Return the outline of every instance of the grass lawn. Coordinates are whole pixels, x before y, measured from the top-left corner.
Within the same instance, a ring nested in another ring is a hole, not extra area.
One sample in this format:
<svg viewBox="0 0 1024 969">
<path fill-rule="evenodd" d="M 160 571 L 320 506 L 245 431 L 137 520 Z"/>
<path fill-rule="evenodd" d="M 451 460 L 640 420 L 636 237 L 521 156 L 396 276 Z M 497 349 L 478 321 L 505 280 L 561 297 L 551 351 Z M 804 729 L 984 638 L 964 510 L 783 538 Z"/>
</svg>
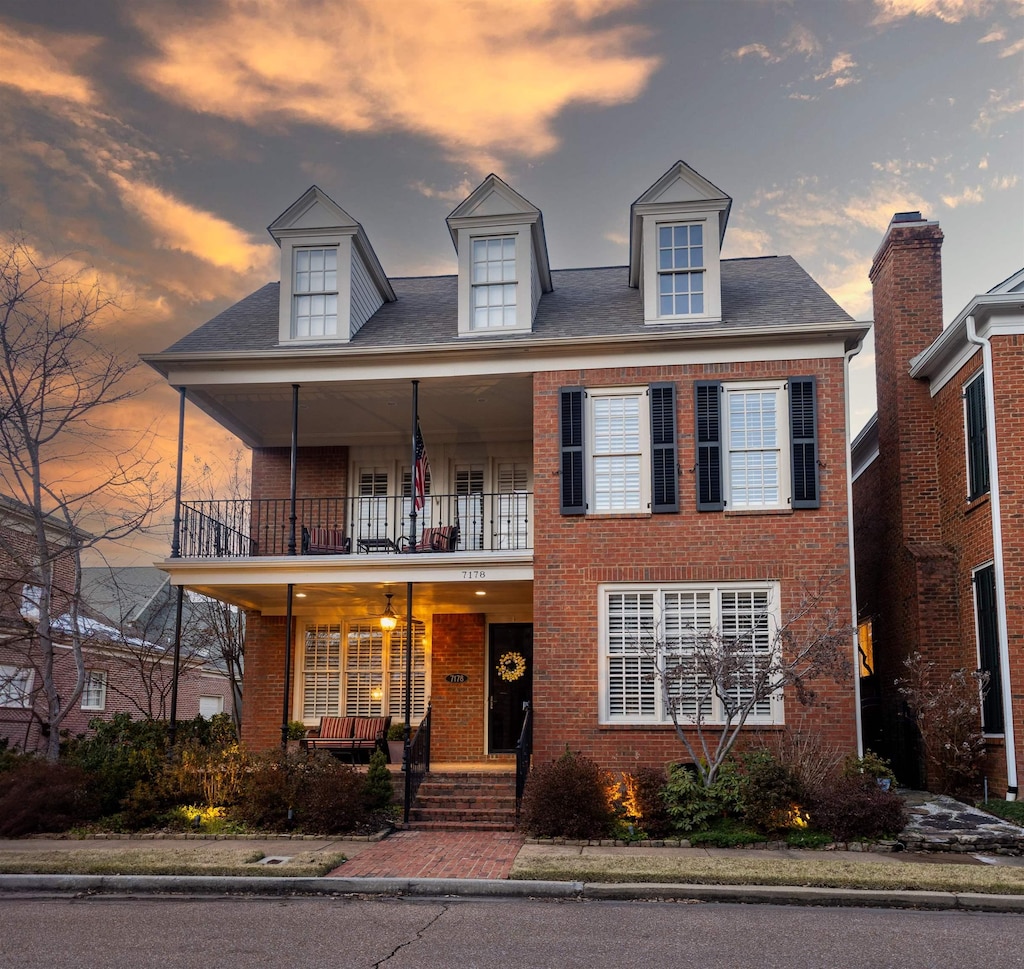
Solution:
<svg viewBox="0 0 1024 969">
<path fill-rule="evenodd" d="M 582 855 L 568 851 L 563 855 L 549 851 L 542 856 L 532 858 L 529 852 L 521 853 L 510 874 L 511 879 L 570 880 L 589 882 L 655 882 L 672 883 L 827 887 L 887 890 L 917 890 L 1006 894 L 1024 894 L 1024 868 L 957 864 L 847 861 L 831 854 L 809 860 L 752 857 L 750 852 L 736 851 L 736 857 L 681 856 L 666 852 L 664 857 L 653 855 L 638 856 L 624 854 Z"/>
<path fill-rule="evenodd" d="M 0 851 L 0 874 L 180 875 L 285 876 L 319 877 L 334 869 L 345 860 L 345 854 L 295 850 L 286 841 L 264 852 L 245 846 L 232 846 L 230 842 L 178 842 L 173 849 L 137 846 L 115 850 L 81 847 L 74 850 Z M 291 857 L 289 862 L 262 866 L 256 863 L 265 855 Z"/>
</svg>

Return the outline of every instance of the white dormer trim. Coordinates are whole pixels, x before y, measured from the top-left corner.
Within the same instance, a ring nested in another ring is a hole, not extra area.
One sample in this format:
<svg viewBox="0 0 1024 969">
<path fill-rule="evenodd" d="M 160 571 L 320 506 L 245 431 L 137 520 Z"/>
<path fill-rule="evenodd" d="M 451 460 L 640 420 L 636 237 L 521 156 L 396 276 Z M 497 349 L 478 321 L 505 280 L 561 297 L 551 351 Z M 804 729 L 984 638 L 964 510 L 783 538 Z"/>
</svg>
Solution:
<svg viewBox="0 0 1024 969">
<path fill-rule="evenodd" d="M 541 211 L 492 172 L 446 219 L 458 256 L 458 331 L 460 336 L 494 335 L 531 331 L 541 295 L 553 289 Z M 504 245 L 504 275 L 492 260 L 493 274 L 487 278 L 474 282 L 474 251 L 481 255 L 481 245 L 488 240 L 511 240 L 512 246 Z M 482 292 L 489 289 L 494 310 L 490 315 L 494 323 L 479 325 L 474 299 L 484 299 Z M 514 259 L 514 279 L 509 278 L 509 264 Z M 514 257 L 508 251 L 514 247 Z"/>
<path fill-rule="evenodd" d="M 632 204 L 630 212 L 630 262 L 629 285 L 643 292 L 645 322 L 650 324 L 689 322 L 720 322 L 722 318 L 720 268 L 721 250 L 732 202 L 730 197 L 682 161 L 678 161 Z M 662 311 L 658 293 L 662 274 L 659 268 L 659 230 L 678 226 L 700 226 L 702 239 L 702 264 L 694 270 L 703 296 L 698 310 L 686 312 Z"/>
<path fill-rule="evenodd" d="M 281 250 L 281 271 L 279 325 L 279 343 L 291 345 L 309 343 L 347 343 L 382 304 L 397 299 L 394 291 L 361 225 L 314 184 L 267 228 Z M 337 298 L 337 321 L 334 333 L 297 334 L 295 287 L 297 254 L 303 250 L 332 251 L 336 254 L 336 279 L 334 288 L 327 290 Z"/>
</svg>

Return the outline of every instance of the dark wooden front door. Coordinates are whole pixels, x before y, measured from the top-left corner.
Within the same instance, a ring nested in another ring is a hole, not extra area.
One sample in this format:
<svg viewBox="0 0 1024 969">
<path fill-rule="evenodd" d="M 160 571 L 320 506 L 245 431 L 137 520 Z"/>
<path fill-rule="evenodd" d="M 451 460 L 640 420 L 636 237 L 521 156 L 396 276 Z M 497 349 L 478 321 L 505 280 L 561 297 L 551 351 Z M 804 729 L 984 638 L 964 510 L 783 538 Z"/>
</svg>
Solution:
<svg viewBox="0 0 1024 969">
<path fill-rule="evenodd" d="M 524 704 L 532 699 L 532 675 L 533 671 L 532 650 L 532 624 L 514 623 L 490 624 L 488 657 L 489 684 L 488 751 L 492 753 L 514 752 L 518 740 L 524 713 Z"/>
</svg>

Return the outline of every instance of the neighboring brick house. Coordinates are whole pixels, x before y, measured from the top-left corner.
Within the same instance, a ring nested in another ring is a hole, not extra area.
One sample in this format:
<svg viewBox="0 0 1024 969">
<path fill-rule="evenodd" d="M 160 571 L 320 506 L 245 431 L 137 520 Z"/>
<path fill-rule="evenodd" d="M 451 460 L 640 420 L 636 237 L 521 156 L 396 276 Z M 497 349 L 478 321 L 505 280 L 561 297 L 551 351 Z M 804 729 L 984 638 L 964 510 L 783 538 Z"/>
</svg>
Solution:
<svg viewBox="0 0 1024 969">
<path fill-rule="evenodd" d="M 865 744 L 893 758 L 903 782 L 928 783 L 915 742 L 915 732 L 896 689 L 896 680 L 905 675 L 904 660 L 917 651 L 933 665 L 934 677 L 944 678 L 957 669 L 987 671 L 990 685 L 982 710 L 988 751 L 985 770 L 990 790 L 1014 796 L 1022 763 L 1019 745 L 1024 715 L 1024 467 L 1019 442 L 1024 439 L 1024 270 L 973 300 L 943 329 L 940 249 L 944 237 L 937 224 L 910 212 L 895 214 L 872 265 L 878 412 L 853 443 L 857 601 L 864 643 L 871 643 L 865 687 Z"/>
<path fill-rule="evenodd" d="M 0 495 L 0 739 L 22 750 L 42 750 L 45 746 L 46 719 L 39 648 L 35 631 L 38 618 L 38 592 L 29 563 L 33 560 L 32 522 L 25 507 L 12 499 Z M 89 720 L 127 711 L 137 718 L 148 712 L 164 717 L 172 675 L 171 655 L 166 642 L 140 636 L 138 626 L 90 607 L 84 594 L 79 601 L 79 628 L 82 634 L 85 677 L 83 692 L 59 727 L 71 735 L 87 732 Z M 66 698 L 73 694 L 78 680 L 77 669 L 70 643 L 71 621 L 68 608 L 75 585 L 73 560 L 60 552 L 66 546 L 68 530 L 54 518 L 47 529 L 54 561 L 53 596 L 56 638 L 54 677 L 59 695 Z M 223 672 L 193 661 L 187 664 L 179 683 L 179 719 L 231 710 L 231 689 Z"/>
<path fill-rule="evenodd" d="M 323 714 L 402 714 L 405 692 L 403 650 L 407 582 L 413 590 L 413 720 L 432 702 L 432 758 L 445 763 L 507 758 L 519 735 L 524 700 L 533 701 L 535 756 L 550 759 L 571 746 L 611 769 L 684 758 L 638 639 L 650 628 L 684 639 L 688 630 L 726 627 L 759 643 L 764 629 L 795 614 L 806 590 L 835 575 L 829 601 L 849 621 L 852 609 L 847 442 L 847 365 L 866 333 L 789 257 L 720 259 L 732 199 L 680 161 L 632 204 L 629 266 L 550 270 L 541 212 L 496 176 L 487 177 L 447 218 L 458 261 L 458 275 L 388 279 L 361 225 L 314 186 L 268 227 L 281 250 L 281 276 L 161 352 L 144 358 L 177 389 L 252 449 L 252 501 L 185 501 L 172 557 L 160 563 L 176 582 L 247 608 L 245 740 L 256 749 L 279 743 L 283 716 L 315 725 Z M 750 731 L 802 726 L 849 751 L 858 748 L 856 676 L 821 683 L 818 705 L 805 709 L 791 696 L 776 697 L 756 711 Z M 378 618 L 390 595 L 400 621 L 394 634 L 382 633 Z M 415 398 L 429 473 L 412 442 Z M 412 507 L 413 477 L 421 473 L 427 491 L 421 510 Z M 427 555 L 402 540 L 426 528 Z"/>
</svg>

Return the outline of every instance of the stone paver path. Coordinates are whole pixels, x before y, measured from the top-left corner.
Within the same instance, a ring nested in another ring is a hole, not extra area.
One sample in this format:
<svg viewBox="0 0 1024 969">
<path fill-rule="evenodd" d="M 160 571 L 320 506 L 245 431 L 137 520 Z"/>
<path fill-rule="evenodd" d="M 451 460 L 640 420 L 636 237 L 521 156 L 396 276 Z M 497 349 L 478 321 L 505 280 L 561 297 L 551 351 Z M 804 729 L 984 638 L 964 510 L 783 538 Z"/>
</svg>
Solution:
<svg viewBox="0 0 1024 969">
<path fill-rule="evenodd" d="M 490 879 L 504 879 L 508 877 L 513 863 L 524 841 L 523 836 L 508 832 L 436 831 L 398 831 L 384 840 L 372 845 L 330 873 L 331 876 L 350 877 L 451 878 Z"/>
</svg>

